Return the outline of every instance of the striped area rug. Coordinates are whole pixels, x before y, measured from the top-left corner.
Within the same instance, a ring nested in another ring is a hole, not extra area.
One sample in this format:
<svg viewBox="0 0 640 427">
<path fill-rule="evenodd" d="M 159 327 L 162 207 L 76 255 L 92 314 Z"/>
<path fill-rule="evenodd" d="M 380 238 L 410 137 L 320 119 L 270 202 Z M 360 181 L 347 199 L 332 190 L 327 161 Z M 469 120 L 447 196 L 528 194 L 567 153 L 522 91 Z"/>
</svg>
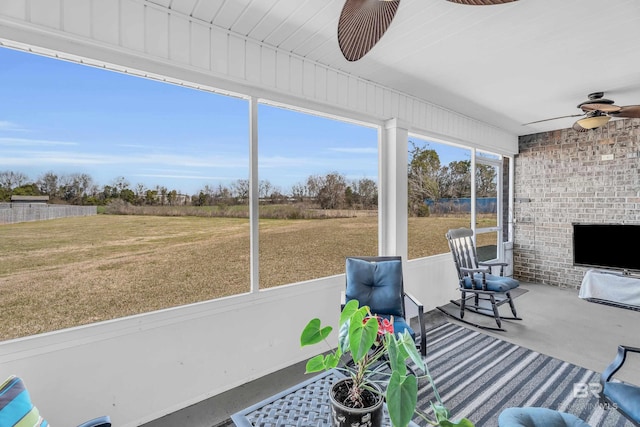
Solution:
<svg viewBox="0 0 640 427">
<path fill-rule="evenodd" d="M 508 407 L 540 406 L 574 414 L 593 427 L 607 426 L 632 427 L 631 423 L 614 410 L 604 410 L 599 407 L 597 397 L 588 391 L 588 386 L 574 390 L 574 384 L 599 383 L 599 373 L 565 362 L 449 322 L 427 332 L 428 353 L 427 364 L 443 401 L 455 419 L 466 417 L 475 423 L 476 427 L 497 427 L 499 412 Z M 417 406 L 424 409 L 429 408 L 434 396 L 427 380 L 421 380 Z M 421 425 L 427 425 L 422 419 L 416 417 L 415 422 Z"/>
</svg>

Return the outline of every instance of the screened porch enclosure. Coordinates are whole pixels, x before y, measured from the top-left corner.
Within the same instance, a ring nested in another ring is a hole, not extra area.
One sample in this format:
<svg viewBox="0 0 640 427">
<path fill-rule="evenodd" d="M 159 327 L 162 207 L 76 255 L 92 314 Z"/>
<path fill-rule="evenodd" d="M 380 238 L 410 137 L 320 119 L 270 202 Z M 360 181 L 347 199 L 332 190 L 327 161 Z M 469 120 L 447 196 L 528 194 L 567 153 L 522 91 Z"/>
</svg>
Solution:
<svg viewBox="0 0 640 427">
<path fill-rule="evenodd" d="M 415 234 L 409 215 L 407 168 L 411 140 L 420 139 L 456 146 L 469 153 L 468 162 L 500 170 L 492 192 L 481 196 L 481 175 L 470 175 L 471 198 L 494 197 L 499 201 L 488 222 L 482 222 L 479 203 L 471 204 L 468 223 L 485 236 L 491 255 L 508 260 L 512 249 L 513 158 L 518 152 L 518 132 L 493 125 L 469 114 L 438 106 L 427 98 L 383 84 L 342 67 L 334 67 L 281 46 L 227 28 L 258 12 L 244 13 L 240 2 L 186 1 L 121 0 L 117 2 L 25 0 L 0 4 L 0 46 L 240 99 L 247 105 L 246 147 L 250 205 L 247 291 L 238 294 L 0 342 L 0 375 L 18 374 L 23 377 L 43 414 L 55 425 L 69 425 L 108 413 L 116 426 L 132 427 L 147 423 L 305 360 L 315 352 L 298 348 L 300 328 L 313 316 L 328 322 L 338 318 L 340 292 L 344 289 L 344 275 L 337 273 L 271 287 L 261 286 L 261 264 L 259 214 L 260 149 L 264 146 L 260 136 L 260 108 L 286 108 L 374 128 L 377 157 L 378 210 L 376 229 L 377 255 L 402 255 L 405 287 L 431 310 L 457 296 L 455 269 L 449 252 L 429 256 L 409 252 L 409 242 Z M 208 22 L 193 16 L 188 10 L 217 14 L 223 22 Z M 286 29 L 286 22 L 271 22 L 273 33 Z M 337 10 L 342 5 L 332 1 L 325 12 Z"/>
</svg>

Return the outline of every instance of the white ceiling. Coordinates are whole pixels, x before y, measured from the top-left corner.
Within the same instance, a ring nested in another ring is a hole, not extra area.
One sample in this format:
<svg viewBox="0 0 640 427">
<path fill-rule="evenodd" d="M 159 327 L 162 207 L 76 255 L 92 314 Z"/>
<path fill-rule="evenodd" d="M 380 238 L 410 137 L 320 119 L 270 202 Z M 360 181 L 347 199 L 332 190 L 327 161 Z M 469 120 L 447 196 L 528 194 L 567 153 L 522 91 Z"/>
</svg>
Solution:
<svg viewBox="0 0 640 427">
<path fill-rule="evenodd" d="M 340 52 L 337 41 L 337 24 L 344 0 L 147 0 L 153 3 L 337 69 L 427 100 L 433 103 L 494 125 L 519 135 L 571 127 L 576 118 L 561 119 L 525 126 L 521 124 L 543 119 L 580 113 L 576 106 L 592 92 L 602 91 L 618 105 L 640 105 L 640 0 L 521 0 L 507 4 L 491 6 L 464 6 L 441 0 L 401 0 L 398 11 L 387 32 L 365 57 L 355 62 L 347 62 Z"/>
</svg>

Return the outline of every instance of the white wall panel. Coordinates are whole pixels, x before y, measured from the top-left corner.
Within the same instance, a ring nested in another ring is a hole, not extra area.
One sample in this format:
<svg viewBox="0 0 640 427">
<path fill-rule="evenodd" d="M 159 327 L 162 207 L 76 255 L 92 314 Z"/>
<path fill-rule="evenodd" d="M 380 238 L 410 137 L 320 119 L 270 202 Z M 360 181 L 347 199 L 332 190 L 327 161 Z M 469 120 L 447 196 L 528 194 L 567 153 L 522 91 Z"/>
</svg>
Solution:
<svg viewBox="0 0 640 427">
<path fill-rule="evenodd" d="M 146 53 L 159 58 L 166 59 L 169 55 L 169 14 L 161 10 L 150 7 L 146 7 L 145 12 L 145 49 Z"/>
<path fill-rule="evenodd" d="M 145 11 L 146 7 L 140 3 L 128 1 L 121 1 L 120 26 L 121 32 L 120 39 L 122 46 L 129 50 L 141 52 L 145 52 L 145 26 L 139 24 L 145 20 Z"/>
<path fill-rule="evenodd" d="M 8 17 L 15 18 L 23 20 L 28 20 L 27 15 L 28 15 L 27 0 L 13 0 L 11 1 L 0 1 L 0 15 L 4 15 Z"/>
<path fill-rule="evenodd" d="M 321 102 L 327 100 L 327 69 L 324 67 L 316 67 L 316 98 Z"/>
<path fill-rule="evenodd" d="M 348 78 L 348 95 L 347 106 L 349 109 L 356 110 L 358 106 L 358 79 L 355 77 L 350 75 Z"/>
<path fill-rule="evenodd" d="M 356 101 L 356 105 L 353 107 L 361 111 L 367 111 L 367 83 L 361 80 L 357 80 L 356 83 L 357 88 Z"/>
<path fill-rule="evenodd" d="M 91 16 L 92 2 L 84 0 L 63 0 L 62 9 L 63 7 L 63 21 L 62 25 L 64 30 L 68 32 L 86 37 L 90 37 L 91 33 Z"/>
<path fill-rule="evenodd" d="M 346 106 L 348 102 L 348 91 L 349 79 L 348 75 L 341 73 L 337 73 L 337 104 L 340 106 Z"/>
<path fill-rule="evenodd" d="M 277 63 L 276 65 L 277 57 L 276 52 L 274 49 L 267 47 L 263 47 L 261 54 L 260 77 L 260 82 L 268 87 L 276 88 L 277 84 L 276 78 L 277 72 Z"/>
<path fill-rule="evenodd" d="M 246 80 L 246 42 L 244 39 L 234 35 L 229 35 L 228 42 L 228 52 L 227 56 L 228 64 L 228 70 L 227 72 L 229 76 L 242 80 Z"/>
<path fill-rule="evenodd" d="M 290 61 L 290 56 L 283 52 L 277 50 L 276 63 L 276 83 L 275 90 L 281 90 L 287 92 L 289 91 Z"/>
<path fill-rule="evenodd" d="M 262 64 L 262 49 L 260 45 L 254 44 L 247 44 L 246 49 L 246 69 L 245 73 L 246 79 L 249 82 L 257 85 L 261 84 Z"/>
<path fill-rule="evenodd" d="M 216 73 L 226 75 L 229 69 L 229 63 L 228 59 L 229 53 L 229 36 L 225 33 L 212 29 L 211 34 L 211 70 Z"/>
<path fill-rule="evenodd" d="M 61 0 L 30 0 L 29 5 L 29 18 L 33 23 L 57 29 L 61 27 Z"/>
<path fill-rule="evenodd" d="M 190 22 L 177 15 L 169 15 L 169 28 L 168 32 L 169 56 L 171 60 L 186 64 L 190 64 L 190 39 L 191 33 L 190 26 Z"/>
<path fill-rule="evenodd" d="M 91 22 L 92 27 L 91 32 L 92 36 L 97 40 L 116 45 L 120 45 L 120 1 L 107 1 L 91 0 L 91 13 L 92 17 Z"/>
<path fill-rule="evenodd" d="M 305 61 L 303 64 L 301 79 L 302 77 L 302 92 L 303 96 L 310 98 L 315 97 L 317 83 L 316 82 L 316 66 L 313 62 Z"/>
<path fill-rule="evenodd" d="M 199 68 L 209 70 L 211 67 L 211 32 L 210 27 L 202 24 L 194 20 L 191 24 L 190 51 L 190 64 Z"/>
<path fill-rule="evenodd" d="M 290 92 L 295 95 L 299 96 L 303 94 L 303 70 L 304 62 L 299 58 L 294 56 L 290 56 L 289 61 L 289 84 Z"/>
<path fill-rule="evenodd" d="M 339 89 L 338 84 L 338 73 L 334 70 L 329 69 L 327 72 L 326 87 L 327 93 L 326 100 L 329 105 L 333 104 L 334 105 L 338 103 L 338 93 Z"/>
<path fill-rule="evenodd" d="M 364 106 L 363 111 L 366 111 L 368 114 L 375 115 L 376 109 L 376 89 L 375 85 L 368 83 L 365 83 L 366 91 L 366 105 Z"/>
</svg>

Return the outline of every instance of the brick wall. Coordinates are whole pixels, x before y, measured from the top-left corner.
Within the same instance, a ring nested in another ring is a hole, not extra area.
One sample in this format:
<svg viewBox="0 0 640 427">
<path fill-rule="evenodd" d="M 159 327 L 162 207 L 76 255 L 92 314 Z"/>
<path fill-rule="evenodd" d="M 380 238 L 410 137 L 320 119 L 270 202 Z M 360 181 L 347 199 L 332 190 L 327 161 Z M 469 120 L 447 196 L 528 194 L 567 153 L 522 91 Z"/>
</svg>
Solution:
<svg viewBox="0 0 640 427">
<path fill-rule="evenodd" d="M 519 138 L 519 154 L 515 157 L 514 210 L 514 276 L 523 281 L 570 287 L 578 287 L 587 268 L 573 266 L 572 241 L 572 222 L 607 222 L 640 224 L 640 119 L 613 121 L 603 128 L 581 133 L 568 129 L 523 136 Z"/>
</svg>

